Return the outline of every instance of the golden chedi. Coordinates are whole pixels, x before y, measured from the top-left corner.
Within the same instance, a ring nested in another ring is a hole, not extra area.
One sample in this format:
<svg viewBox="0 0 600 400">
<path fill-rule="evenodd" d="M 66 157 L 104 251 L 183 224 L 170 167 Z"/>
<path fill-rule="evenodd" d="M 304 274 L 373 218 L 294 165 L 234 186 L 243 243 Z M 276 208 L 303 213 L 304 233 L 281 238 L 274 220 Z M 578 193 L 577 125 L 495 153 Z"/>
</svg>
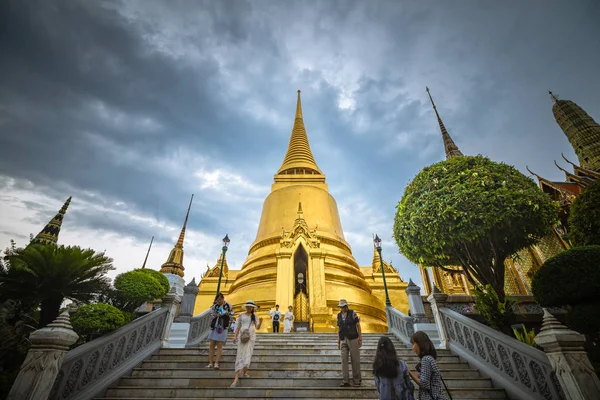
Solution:
<svg viewBox="0 0 600 400">
<path fill-rule="evenodd" d="M 222 275 L 221 290 L 238 313 L 247 299 L 253 299 L 259 307 L 258 314 L 264 318 L 263 331 L 270 330 L 271 324 L 267 312 L 278 303 L 283 311 L 290 305 L 294 306 L 295 326 L 318 332 L 336 332 L 337 305 L 340 298 L 347 299 L 351 307 L 361 316 L 363 332 L 387 332 L 385 308 L 385 297 L 379 257 L 375 250 L 372 266 L 364 267 L 358 265 L 344 236 L 336 202 L 329 192 L 325 176 L 319 168 L 312 154 L 304 125 L 299 90 L 296 114 L 287 152 L 281 166 L 275 175 L 271 191 L 264 202 L 261 218 L 256 237 L 240 270 L 230 269 L 225 260 Z M 214 301 L 221 264 L 220 258 L 211 270 L 210 266 L 201 280 L 194 315 L 198 314 L 209 308 Z M 408 313 L 408 303 L 405 291 L 407 285 L 389 263 L 384 263 L 389 293 L 393 307 Z"/>
</svg>

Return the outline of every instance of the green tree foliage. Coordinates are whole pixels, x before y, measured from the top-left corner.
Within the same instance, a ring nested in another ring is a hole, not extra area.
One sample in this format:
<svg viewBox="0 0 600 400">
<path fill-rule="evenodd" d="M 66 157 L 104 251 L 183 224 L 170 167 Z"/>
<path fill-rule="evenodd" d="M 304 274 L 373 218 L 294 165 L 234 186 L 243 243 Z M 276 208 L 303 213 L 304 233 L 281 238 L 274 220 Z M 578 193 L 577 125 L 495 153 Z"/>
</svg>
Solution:
<svg viewBox="0 0 600 400">
<path fill-rule="evenodd" d="M 170 284 L 166 276 L 162 273 L 158 271 L 144 268 L 145 269 L 137 269 L 137 270 L 149 275 L 155 279 L 159 281 L 159 282 L 163 287 L 165 289 L 166 293 L 168 293 L 170 289 Z"/>
<path fill-rule="evenodd" d="M 557 218 L 557 205 L 530 180 L 513 167 L 502 163 L 497 163 L 481 156 L 462 156 L 449 159 L 424 168 L 405 189 L 404 194 L 397 207 L 394 228 L 394 236 L 401 252 L 411 261 L 426 266 L 460 265 L 468 280 L 476 286 L 490 284 L 498 295 L 500 303 L 504 301 L 504 260 L 519 250 L 535 243 L 549 231 Z"/>
<path fill-rule="evenodd" d="M 600 180 L 586 188 L 580 195 L 576 197 L 570 208 L 569 215 L 569 238 L 574 247 L 575 246 L 600 245 Z"/>
<path fill-rule="evenodd" d="M 116 329 L 125 324 L 128 320 L 121 310 L 111 305 L 102 303 L 98 303 L 80 306 L 77 310 L 71 317 L 71 323 L 74 330 L 80 337 L 80 342 L 86 342 Z"/>
<path fill-rule="evenodd" d="M 61 304 L 66 299 L 83 302 L 90 302 L 110 285 L 110 279 L 105 275 L 108 271 L 113 270 L 112 259 L 91 249 L 82 249 L 76 246 L 30 245 L 23 249 L 17 249 L 6 256 L 7 262 L 6 268 L 0 269 L 0 302 L 10 299 L 17 300 L 23 303 L 40 305 L 40 328 L 53 321 L 58 315 Z"/>
<path fill-rule="evenodd" d="M 111 295 L 113 305 L 127 312 L 133 312 L 145 302 L 156 299 L 161 299 L 168 293 L 169 285 L 165 286 L 163 281 L 156 278 L 153 274 L 145 272 L 146 270 L 138 269 L 123 273 L 117 276 L 114 281 L 114 290 Z"/>
<path fill-rule="evenodd" d="M 584 246 L 569 249 L 545 261 L 533 278 L 532 283 L 532 291 L 535 299 L 542 307 L 565 306 L 574 306 L 598 301 L 598 295 L 600 291 L 600 246 Z"/>
<path fill-rule="evenodd" d="M 485 320 L 489 326 L 496 330 L 503 331 L 509 326 L 511 321 L 515 314 L 513 308 L 515 302 L 506 298 L 502 301 L 500 301 L 498 296 L 490 284 L 489 284 L 484 287 L 476 287 L 474 290 L 475 307 L 478 312 Z"/>
</svg>

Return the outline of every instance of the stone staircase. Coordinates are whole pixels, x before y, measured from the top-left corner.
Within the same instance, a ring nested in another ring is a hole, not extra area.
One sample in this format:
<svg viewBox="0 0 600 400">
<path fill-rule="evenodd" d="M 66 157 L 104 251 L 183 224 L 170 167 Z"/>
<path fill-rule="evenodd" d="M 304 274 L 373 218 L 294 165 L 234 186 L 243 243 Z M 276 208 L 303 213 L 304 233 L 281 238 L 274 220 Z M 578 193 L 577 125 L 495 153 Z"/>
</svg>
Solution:
<svg viewBox="0 0 600 400">
<path fill-rule="evenodd" d="M 336 334 L 315 334 L 311 333 L 273 334 L 258 334 L 250 371 L 251 378 L 242 378 L 237 388 L 229 388 L 234 376 L 235 348 L 230 337 L 224 349 L 220 370 L 207 369 L 208 359 L 208 344 L 204 343 L 198 348 L 184 348 L 163 349 L 133 370 L 130 376 L 122 377 L 117 385 L 110 387 L 105 394 L 104 400 L 179 399 L 274 399 L 293 398 L 316 399 L 378 399 L 371 371 L 379 334 L 364 334 L 361 352 L 362 387 L 339 387 L 341 379 L 340 353 L 337 347 Z M 507 399 L 504 389 L 494 388 L 491 381 L 447 350 L 438 350 L 438 365 L 454 399 Z M 388 335 L 393 341 L 400 358 L 406 361 L 412 370 L 419 360 L 409 347 L 400 343 L 395 337 Z"/>
</svg>

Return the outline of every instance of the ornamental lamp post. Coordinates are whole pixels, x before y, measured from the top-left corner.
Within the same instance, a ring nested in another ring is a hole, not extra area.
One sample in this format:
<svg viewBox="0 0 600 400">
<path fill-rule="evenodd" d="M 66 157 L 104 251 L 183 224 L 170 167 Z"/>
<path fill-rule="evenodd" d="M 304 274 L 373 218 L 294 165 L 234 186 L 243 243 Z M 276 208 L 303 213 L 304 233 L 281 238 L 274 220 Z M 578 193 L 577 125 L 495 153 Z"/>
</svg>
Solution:
<svg viewBox="0 0 600 400">
<path fill-rule="evenodd" d="M 230 244 L 230 239 L 228 238 L 228 234 L 226 234 L 222 241 L 223 243 L 221 259 L 221 263 L 219 275 L 219 278 L 216 292 L 215 301 L 217 296 L 220 292 L 220 288 L 223 271 L 224 264 L 225 258 L 225 254 L 228 248 L 229 242 Z"/>
<path fill-rule="evenodd" d="M 378 237 L 377 233 L 373 241 L 380 258 L 380 264 L 383 280 L 386 299 L 385 302 L 386 302 L 386 306 L 391 306 L 391 303 L 388 292 L 383 261 L 381 253 L 382 250 L 381 245 L 382 240 Z"/>
</svg>

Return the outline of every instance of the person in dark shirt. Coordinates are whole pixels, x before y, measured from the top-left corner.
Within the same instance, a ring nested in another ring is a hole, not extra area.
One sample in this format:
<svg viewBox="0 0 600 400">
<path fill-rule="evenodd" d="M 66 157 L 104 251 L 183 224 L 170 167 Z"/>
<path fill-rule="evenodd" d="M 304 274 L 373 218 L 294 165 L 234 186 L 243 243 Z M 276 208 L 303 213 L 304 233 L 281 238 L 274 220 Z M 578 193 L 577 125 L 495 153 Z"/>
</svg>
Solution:
<svg viewBox="0 0 600 400">
<path fill-rule="evenodd" d="M 352 366 L 352 371 L 353 379 L 352 386 L 361 386 L 360 353 L 360 348 L 362 345 L 362 334 L 359 317 L 354 311 L 349 309 L 346 299 L 340 299 L 338 306 L 341 310 L 337 317 L 337 324 L 339 329 L 338 334 L 338 347 L 341 351 L 343 378 L 342 386 L 350 386 L 348 359 L 350 355 Z"/>
</svg>

